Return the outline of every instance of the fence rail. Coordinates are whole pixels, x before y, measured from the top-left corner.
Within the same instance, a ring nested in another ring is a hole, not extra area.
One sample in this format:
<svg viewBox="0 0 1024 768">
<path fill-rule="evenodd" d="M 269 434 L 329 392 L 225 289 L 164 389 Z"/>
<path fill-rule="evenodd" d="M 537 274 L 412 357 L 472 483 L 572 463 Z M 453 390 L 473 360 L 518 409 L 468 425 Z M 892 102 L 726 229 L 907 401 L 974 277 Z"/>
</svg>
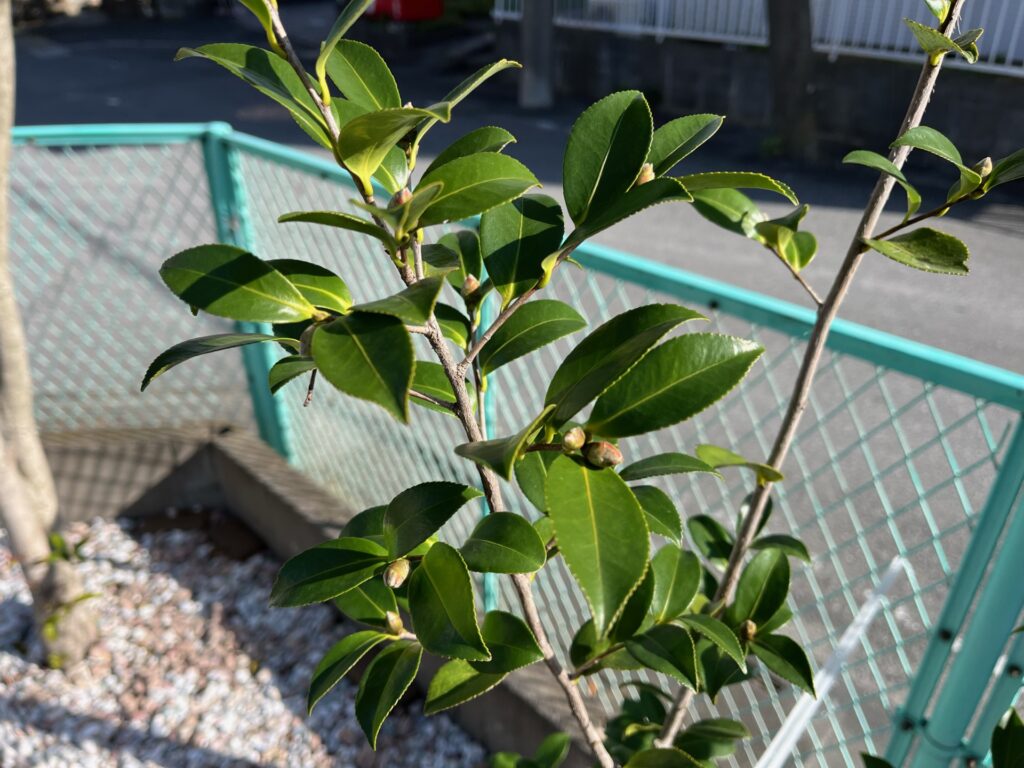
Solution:
<svg viewBox="0 0 1024 768">
<path fill-rule="evenodd" d="M 624 34 L 649 34 L 659 39 L 676 38 L 760 46 L 768 43 L 768 26 L 764 0 L 556 0 L 556 24 L 563 27 L 602 30 Z M 924 23 L 935 23 L 921 0 L 812 0 L 813 44 L 815 49 L 832 57 L 847 55 L 914 61 L 920 58 L 919 46 L 901 19 L 911 18 Z M 1024 3 L 1017 0 L 978 0 L 968 8 L 963 27 L 983 27 L 987 31 L 980 42 L 981 58 L 972 68 L 1024 78 Z M 499 20 L 519 19 L 524 0 L 496 0 L 492 14 Z M 952 66 L 966 66 L 965 62 L 949 57 Z"/>
</svg>

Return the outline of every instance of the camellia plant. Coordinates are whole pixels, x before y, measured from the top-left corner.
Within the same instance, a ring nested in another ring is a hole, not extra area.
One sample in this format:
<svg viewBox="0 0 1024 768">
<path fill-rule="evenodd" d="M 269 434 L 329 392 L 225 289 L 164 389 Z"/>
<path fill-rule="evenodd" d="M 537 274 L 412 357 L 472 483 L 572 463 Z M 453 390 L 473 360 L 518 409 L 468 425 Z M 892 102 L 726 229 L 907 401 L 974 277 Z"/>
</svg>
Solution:
<svg viewBox="0 0 1024 768">
<path fill-rule="evenodd" d="M 268 386 L 274 391 L 301 375 L 320 376 L 343 393 L 377 404 L 404 425 L 412 403 L 457 418 L 466 440 L 452 450 L 476 466 L 476 487 L 444 479 L 413 486 L 350 519 L 340 536 L 292 558 L 281 570 L 270 596 L 277 606 L 331 602 L 366 628 L 339 639 L 313 673 L 308 700 L 310 709 L 366 656 L 373 655 L 359 683 L 354 710 L 370 744 L 415 677 L 425 652 L 445 659 L 429 686 L 423 709 L 433 715 L 481 695 L 521 667 L 544 662 L 562 690 L 593 756 L 601 766 L 693 766 L 730 753 L 748 731 L 738 722 L 722 718 L 681 728 L 690 697 L 743 681 L 755 663 L 813 694 L 813 670 L 802 647 L 781 632 L 789 620 L 790 558 L 809 559 L 804 545 L 791 536 L 765 534 L 772 483 L 776 483 L 829 326 L 858 261 L 869 248 L 917 269 L 966 273 L 967 247 L 947 234 L 909 227 L 1024 174 L 1024 155 L 967 167 L 949 140 L 919 123 L 944 53 L 969 54 L 979 35 L 953 42 L 946 33 L 958 19 L 962 0 L 940 14 L 940 29 L 918 32 L 929 58 L 906 123 L 889 158 L 862 150 L 846 158 L 883 174 L 847 261 L 828 296 L 821 300 L 801 274 L 818 249 L 814 236 L 798 228 L 807 210 L 784 183 L 755 172 L 677 173 L 676 168 L 719 129 L 721 116 L 684 116 L 655 128 L 647 101 L 637 90 L 613 93 L 584 111 L 572 128 L 563 160 L 564 205 L 540 193 L 533 172 L 502 152 L 515 138 L 501 127 L 482 127 L 457 138 L 420 172 L 419 149 L 426 133 L 451 120 L 459 103 L 491 76 L 519 65 L 506 59 L 483 68 L 429 107 L 404 103 L 389 67 L 372 47 L 345 37 L 370 0 L 350 1 L 328 34 L 310 73 L 290 45 L 275 2 L 242 0 L 265 28 L 269 49 L 239 44 L 208 45 L 179 53 L 215 62 L 277 102 L 352 176 L 362 216 L 343 211 L 296 211 L 279 219 L 345 229 L 374 238 L 395 275 L 395 291 L 387 296 L 352 296 L 342 277 L 315 263 L 259 256 L 229 245 L 197 245 L 165 261 L 161 278 L 191 309 L 238 321 L 273 324 L 273 334 L 223 334 L 183 342 L 155 358 L 142 384 L 196 355 L 256 343 L 278 343 L 290 351 L 271 369 Z M 494 371 L 587 325 L 575 308 L 539 295 L 553 279 L 573 279 L 561 266 L 586 239 L 655 204 L 691 204 L 701 215 L 768 248 L 810 292 L 821 316 L 777 450 L 766 464 L 748 460 L 724 448 L 706 445 L 685 453 L 624 457 L 616 441 L 677 425 L 712 405 L 739 384 L 764 350 L 751 341 L 711 332 L 673 333 L 708 319 L 692 309 L 672 304 L 639 305 L 594 328 L 560 361 L 530 422 L 511 435 L 486 440 L 476 396 Z M 736 467 L 752 471 L 757 489 L 744 501 L 735 534 L 706 514 L 688 519 L 690 547 L 672 499 L 645 479 L 676 473 L 712 473 Z M 572 668 L 563 667 L 542 625 L 531 585 L 536 574 L 560 557 L 578 583 L 590 612 L 567 649 Z M 606 731 L 590 719 L 577 680 L 606 670 L 647 668 L 677 682 L 682 692 L 670 706 L 649 688 Z M 919 215 L 920 197 L 899 169 L 913 146 L 936 154 L 957 166 L 959 180 L 942 206 Z M 477 612 L 472 573 L 507 574 L 518 597 L 520 610 Z M 458 546 L 438 540 L 437 533 L 465 504 L 482 496 L 489 512 Z M 870 233 L 895 181 L 907 191 L 908 213 L 901 224 L 877 236 Z M 499 754 L 499 765 L 555 766 L 566 756 L 568 738 L 553 735 L 532 758 Z M 780 195 L 798 207 L 788 216 L 769 221 L 739 189 L 759 189 Z M 477 216 L 480 224 L 428 243 L 425 231 Z M 536 512 L 506 507 L 502 482 L 515 483 Z M 416 359 L 414 335 L 424 337 L 434 359 Z M 500 305 L 492 321 L 481 322 L 484 301 Z"/>
</svg>

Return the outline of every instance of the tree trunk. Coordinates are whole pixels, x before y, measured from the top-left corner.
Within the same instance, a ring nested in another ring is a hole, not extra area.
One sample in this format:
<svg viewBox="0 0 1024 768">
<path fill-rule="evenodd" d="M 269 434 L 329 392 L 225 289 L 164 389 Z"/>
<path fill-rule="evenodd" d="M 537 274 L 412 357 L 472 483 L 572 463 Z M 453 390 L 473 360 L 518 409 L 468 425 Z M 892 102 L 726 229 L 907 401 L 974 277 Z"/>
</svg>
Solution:
<svg viewBox="0 0 1024 768">
<path fill-rule="evenodd" d="M 814 57 L 812 45 L 812 21 L 810 0 L 767 0 L 773 101 L 773 127 L 782 145 L 783 152 L 789 157 L 806 162 L 814 162 L 818 157 L 817 125 L 813 100 L 813 79 Z"/>
<path fill-rule="evenodd" d="M 0 521 L 7 530 L 12 551 L 21 565 L 32 594 L 37 627 L 50 626 L 41 636 L 50 662 L 59 666 L 72 664 L 81 659 L 97 635 L 96 617 L 82 597 L 82 589 L 76 571 L 66 562 L 47 563 L 50 551 L 47 533 L 56 518 L 57 502 L 53 481 L 34 421 L 32 387 L 24 334 L 9 264 L 8 233 L 8 187 L 14 102 L 14 56 L 11 0 L 0 0 Z"/>
</svg>

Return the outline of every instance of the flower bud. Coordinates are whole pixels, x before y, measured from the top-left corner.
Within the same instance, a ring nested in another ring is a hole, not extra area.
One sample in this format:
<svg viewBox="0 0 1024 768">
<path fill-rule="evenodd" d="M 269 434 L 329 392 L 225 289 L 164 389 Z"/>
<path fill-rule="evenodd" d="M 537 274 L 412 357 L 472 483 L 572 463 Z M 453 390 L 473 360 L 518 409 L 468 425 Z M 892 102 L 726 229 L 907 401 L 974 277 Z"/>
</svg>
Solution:
<svg viewBox="0 0 1024 768">
<path fill-rule="evenodd" d="M 650 163 L 644 163 L 636 180 L 635 185 L 638 186 L 649 182 L 655 179 L 655 174 L 653 165 Z"/>
<path fill-rule="evenodd" d="M 757 630 L 757 625 L 754 621 L 747 619 L 740 625 L 738 634 L 740 641 L 747 643 L 753 642 L 756 636 Z"/>
<path fill-rule="evenodd" d="M 586 459 L 591 465 L 600 468 L 613 467 L 623 462 L 623 456 L 620 450 L 614 444 L 604 441 L 600 441 L 586 444 L 583 448 L 583 452 Z"/>
<path fill-rule="evenodd" d="M 404 625 L 400 616 L 398 613 L 391 611 L 387 611 L 385 618 L 387 631 L 391 634 L 396 636 L 401 635 L 404 630 Z"/>
<path fill-rule="evenodd" d="M 562 438 L 562 443 L 563 449 L 567 452 L 578 450 L 583 447 L 586 441 L 586 433 L 582 428 L 577 426 L 567 431 Z"/>
<path fill-rule="evenodd" d="M 408 187 L 404 187 L 394 194 L 390 202 L 389 207 L 394 208 L 408 203 L 412 199 L 412 194 Z"/>
<path fill-rule="evenodd" d="M 983 179 L 988 177 L 991 173 L 993 169 L 993 162 L 991 157 L 985 157 L 973 166 L 973 170 L 979 174 Z"/>
<path fill-rule="evenodd" d="M 461 290 L 461 294 L 464 298 L 468 297 L 476 291 L 481 286 L 478 278 L 471 274 L 467 274 L 463 282 L 463 285 Z"/>
<path fill-rule="evenodd" d="M 301 333 L 299 341 L 299 355 L 308 357 L 311 356 L 311 345 L 313 334 L 317 327 L 317 323 L 313 322 Z"/>
<path fill-rule="evenodd" d="M 384 573 L 383 578 L 385 585 L 391 589 L 395 589 L 401 586 L 405 581 L 410 571 L 410 561 L 405 558 L 401 558 L 388 565 Z"/>
</svg>

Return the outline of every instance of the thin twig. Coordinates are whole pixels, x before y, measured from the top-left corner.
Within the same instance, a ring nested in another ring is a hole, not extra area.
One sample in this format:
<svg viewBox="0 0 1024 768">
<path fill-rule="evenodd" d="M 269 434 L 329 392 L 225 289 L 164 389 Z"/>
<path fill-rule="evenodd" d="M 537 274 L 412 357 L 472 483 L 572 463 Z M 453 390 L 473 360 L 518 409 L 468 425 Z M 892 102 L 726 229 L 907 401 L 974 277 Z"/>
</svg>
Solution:
<svg viewBox="0 0 1024 768">
<path fill-rule="evenodd" d="M 942 215 L 952 207 L 969 199 L 970 195 L 965 195 L 954 199 L 942 205 L 936 207 L 924 213 L 919 214 L 888 229 L 878 234 L 874 235 L 873 239 L 885 239 L 898 232 L 908 227 L 926 220 Z"/>
<path fill-rule="evenodd" d="M 778 470 L 782 467 L 794 440 L 801 418 L 807 407 L 814 378 L 822 356 L 831 326 L 852 283 L 857 269 L 867 249 L 863 242 L 870 238 L 896 182 L 888 174 L 882 174 L 876 183 L 841 267 L 823 304 L 819 307 L 817 320 L 808 343 L 791 399 L 772 450 L 768 464 Z M 771 483 L 763 483 L 755 492 L 750 510 L 744 519 L 714 600 L 723 604 L 731 600 L 746 557 L 763 517 L 771 489 Z M 909 104 L 899 135 L 920 124 L 934 89 L 941 66 L 941 59 L 934 64 L 926 60 Z M 673 743 L 680 730 L 693 695 L 691 690 L 683 688 L 679 694 L 656 742 L 657 746 L 668 746 Z M 966 0 L 954 0 L 942 30 L 945 35 L 955 28 Z M 891 153 L 890 160 L 898 168 L 902 168 L 912 148 L 908 146 L 899 146 Z M 907 226 L 909 221 L 891 231 Z"/>
<path fill-rule="evenodd" d="M 430 404 L 450 411 L 455 412 L 457 408 L 457 403 L 450 401 L 441 399 L 425 393 L 410 389 L 409 396 Z"/>
<path fill-rule="evenodd" d="M 786 266 L 790 273 L 809 295 L 819 309 L 824 303 L 822 299 L 813 287 L 797 269 L 785 259 L 780 256 L 780 261 Z"/>
</svg>

